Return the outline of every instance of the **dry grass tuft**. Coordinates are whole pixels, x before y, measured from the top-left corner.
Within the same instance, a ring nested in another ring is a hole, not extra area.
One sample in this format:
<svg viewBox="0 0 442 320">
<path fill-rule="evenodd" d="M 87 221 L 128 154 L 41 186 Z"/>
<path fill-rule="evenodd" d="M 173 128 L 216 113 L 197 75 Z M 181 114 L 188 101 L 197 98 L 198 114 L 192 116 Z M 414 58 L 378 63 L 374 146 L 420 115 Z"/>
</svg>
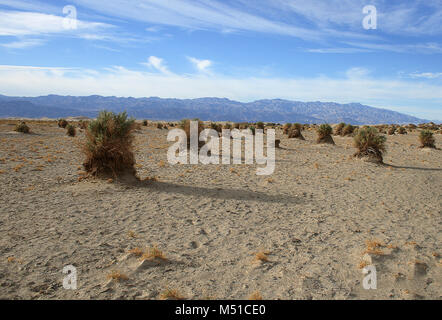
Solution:
<svg viewBox="0 0 442 320">
<path fill-rule="evenodd" d="M 366 243 L 366 250 L 363 252 L 366 253 L 377 255 L 384 255 L 384 253 L 380 248 L 385 245 L 380 242 L 376 240 L 367 240 Z"/>
<path fill-rule="evenodd" d="M 143 252 L 140 248 L 137 247 L 128 251 L 129 253 L 134 255 L 138 257 L 142 257 L 144 253 Z"/>
<path fill-rule="evenodd" d="M 137 238 L 137 236 L 135 232 L 131 230 L 129 231 L 128 232 L 128 236 L 131 238 Z"/>
<path fill-rule="evenodd" d="M 115 270 L 114 270 L 106 276 L 108 280 L 113 280 L 119 282 L 122 280 L 128 280 L 129 278 L 124 274 L 119 271 Z"/>
<path fill-rule="evenodd" d="M 263 298 L 259 291 L 256 291 L 249 296 L 249 300 L 263 300 Z"/>
<path fill-rule="evenodd" d="M 156 259 L 167 260 L 167 259 L 162 251 L 158 249 L 156 245 L 155 244 L 152 248 L 148 248 L 146 252 L 144 252 L 140 258 L 140 260 L 152 260 Z"/>
<path fill-rule="evenodd" d="M 256 253 L 254 253 L 255 257 L 254 261 L 265 262 L 269 262 L 268 254 L 269 256 L 270 252 L 268 251 L 260 251 Z"/>
<path fill-rule="evenodd" d="M 159 298 L 162 300 L 184 300 L 185 298 L 175 289 L 171 289 L 167 288 L 165 291 L 160 294 Z"/>
</svg>

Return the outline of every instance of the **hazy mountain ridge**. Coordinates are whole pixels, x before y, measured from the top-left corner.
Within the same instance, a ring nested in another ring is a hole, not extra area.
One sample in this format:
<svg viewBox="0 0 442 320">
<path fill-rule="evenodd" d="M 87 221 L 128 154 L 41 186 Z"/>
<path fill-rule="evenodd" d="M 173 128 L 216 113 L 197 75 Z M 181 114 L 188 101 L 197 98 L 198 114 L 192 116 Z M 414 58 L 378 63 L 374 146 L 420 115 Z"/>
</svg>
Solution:
<svg viewBox="0 0 442 320">
<path fill-rule="evenodd" d="M 105 109 L 117 112 L 126 110 L 130 116 L 140 119 L 165 120 L 170 121 L 185 118 L 198 118 L 202 120 L 243 122 L 243 121 L 293 122 L 312 123 L 334 123 L 343 122 L 357 124 L 406 123 L 419 123 L 429 121 L 386 109 L 375 108 L 357 103 L 343 104 L 331 102 L 303 102 L 278 99 L 260 100 L 248 103 L 244 103 L 223 98 L 174 99 L 169 97 L 165 99 L 156 97 L 144 98 L 105 97 L 96 95 L 90 96 L 66 96 L 52 95 L 36 97 L 12 97 L 0 95 L 0 117 L 16 117 L 39 118 L 44 117 L 55 118 L 73 116 L 80 116 L 95 117 L 99 111 Z"/>
</svg>

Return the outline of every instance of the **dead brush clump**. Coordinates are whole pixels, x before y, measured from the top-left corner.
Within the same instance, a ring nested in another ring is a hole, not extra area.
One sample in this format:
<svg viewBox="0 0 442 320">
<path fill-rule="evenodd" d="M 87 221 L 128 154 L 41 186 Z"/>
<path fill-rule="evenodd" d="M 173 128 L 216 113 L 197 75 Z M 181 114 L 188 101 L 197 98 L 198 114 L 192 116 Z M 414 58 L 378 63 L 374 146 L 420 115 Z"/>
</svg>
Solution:
<svg viewBox="0 0 442 320">
<path fill-rule="evenodd" d="M 72 125 L 70 124 L 66 126 L 67 131 L 66 129 L 66 134 L 71 137 L 75 137 L 76 135 L 76 128 Z"/>
<path fill-rule="evenodd" d="M 361 128 L 358 133 L 354 138 L 354 146 L 359 150 L 353 156 L 360 158 L 364 158 L 369 161 L 373 162 L 382 163 L 383 161 L 383 154 L 386 150 L 385 144 L 386 140 L 386 137 L 379 135 L 378 130 L 371 127 Z"/>
<path fill-rule="evenodd" d="M 86 130 L 89 124 L 89 121 L 80 120 L 78 123 L 78 127 L 83 130 Z"/>
<path fill-rule="evenodd" d="M 397 133 L 403 135 L 403 134 L 407 134 L 407 132 L 405 128 L 401 126 L 402 127 L 400 127 L 397 129 Z"/>
<path fill-rule="evenodd" d="M 341 136 L 348 136 L 353 134 L 355 130 L 355 127 L 353 125 L 349 124 L 348 124 L 344 126 L 341 132 Z"/>
<path fill-rule="evenodd" d="M 68 122 L 64 119 L 59 119 L 58 122 L 58 127 L 63 128 L 63 129 L 67 127 L 66 126 L 68 125 Z"/>
<path fill-rule="evenodd" d="M 26 124 L 25 122 L 19 122 L 21 123 L 17 124 L 14 130 L 17 132 L 28 134 L 30 133 L 30 129 Z"/>
<path fill-rule="evenodd" d="M 219 133 L 223 132 L 222 131 L 222 126 L 216 123 L 216 122 L 212 122 L 209 124 L 209 128 L 214 130 L 218 132 Z"/>
<path fill-rule="evenodd" d="M 419 135 L 419 139 L 421 144 L 420 148 L 436 148 L 435 143 L 435 139 L 433 136 L 433 132 L 429 130 L 422 130 Z"/>
<path fill-rule="evenodd" d="M 344 128 L 346 124 L 343 122 L 342 122 L 337 125 L 336 126 L 334 129 L 334 135 L 339 136 L 343 135 L 342 134 L 343 128 Z"/>
<path fill-rule="evenodd" d="M 292 126 L 292 124 L 290 123 L 285 123 L 283 126 L 283 134 L 288 134 Z"/>
<path fill-rule="evenodd" d="M 87 173 L 95 176 L 112 174 L 114 176 L 125 173 L 135 175 L 136 171 L 134 167 L 135 163 L 135 159 L 133 151 L 133 144 L 134 138 L 133 134 L 134 128 L 134 119 L 128 119 L 126 112 L 116 114 L 112 112 L 101 111 L 96 120 L 92 121 L 86 131 L 86 140 L 83 144 L 82 149 L 86 157 L 86 159 L 83 165 Z"/>
<path fill-rule="evenodd" d="M 389 128 L 387 132 L 388 135 L 394 135 L 396 131 L 396 127 L 393 126 Z"/>
<path fill-rule="evenodd" d="M 288 139 L 295 138 L 302 140 L 305 140 L 304 136 L 302 134 L 300 129 L 298 128 L 293 127 L 289 130 L 288 135 Z"/>
<path fill-rule="evenodd" d="M 333 130 L 331 126 L 327 124 L 321 124 L 316 130 L 318 136 L 316 142 L 318 143 L 322 143 L 335 144 L 333 139 L 331 135 Z"/>
</svg>

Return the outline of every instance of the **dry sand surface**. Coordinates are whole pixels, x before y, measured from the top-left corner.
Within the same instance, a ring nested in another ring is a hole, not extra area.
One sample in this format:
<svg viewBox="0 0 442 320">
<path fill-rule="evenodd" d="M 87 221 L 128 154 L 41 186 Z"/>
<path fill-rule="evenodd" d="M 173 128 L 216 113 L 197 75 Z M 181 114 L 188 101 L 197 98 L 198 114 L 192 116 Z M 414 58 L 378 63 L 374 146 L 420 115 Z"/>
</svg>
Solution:
<svg viewBox="0 0 442 320">
<path fill-rule="evenodd" d="M 136 154 L 138 175 L 142 178 L 156 177 L 158 181 L 134 181 L 78 180 L 83 158 L 77 144 L 83 137 L 83 132 L 71 139 L 55 122 L 50 125 L 28 122 L 34 134 L 26 135 L 13 132 L 13 126 L 4 121 L 0 124 L 0 299 L 158 299 L 166 289 L 173 289 L 186 299 L 246 299 L 256 291 L 265 299 L 442 299 L 441 221 L 442 183 L 442 151 L 420 149 L 417 134 L 388 136 L 384 167 L 350 157 L 355 151 L 350 137 L 334 137 L 336 145 L 316 145 L 314 132 L 304 131 L 305 141 L 287 138 L 277 131 L 283 149 L 277 149 L 276 172 L 269 177 L 255 175 L 256 165 L 184 165 L 170 166 L 167 162 L 167 131 L 145 126 L 136 133 Z M 364 276 L 361 268 L 370 262 L 377 267 L 377 290 L 364 290 L 362 284 Z M 78 290 L 64 290 L 62 268 L 73 264 L 78 270 Z M 166 259 L 150 259 L 143 261 L 129 250 L 137 248 L 145 250 L 154 246 L 162 251 Z M 124 276 L 120 281 L 106 278 L 113 272 Z M 442 148 L 442 135 L 436 134 L 436 145 Z M 256 252 L 264 253 L 261 260 L 256 259 Z"/>
</svg>

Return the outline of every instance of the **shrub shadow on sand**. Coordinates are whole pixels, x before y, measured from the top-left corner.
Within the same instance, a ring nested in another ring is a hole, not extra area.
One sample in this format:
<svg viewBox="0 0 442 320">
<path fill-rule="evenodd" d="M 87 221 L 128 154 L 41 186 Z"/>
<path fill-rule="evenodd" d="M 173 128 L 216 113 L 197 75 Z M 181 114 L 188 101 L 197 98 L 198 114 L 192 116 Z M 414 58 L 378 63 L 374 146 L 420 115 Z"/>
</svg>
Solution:
<svg viewBox="0 0 442 320">
<path fill-rule="evenodd" d="M 304 201 L 303 197 L 283 195 L 274 195 L 261 192 L 254 192 L 245 190 L 237 189 L 209 188 L 190 186 L 158 181 L 154 182 L 148 181 L 139 181 L 136 183 L 130 183 L 130 186 L 147 188 L 161 192 L 176 193 L 190 196 L 207 197 L 224 200 L 255 201 L 270 203 L 275 203 L 298 204 L 303 203 Z"/>
</svg>

